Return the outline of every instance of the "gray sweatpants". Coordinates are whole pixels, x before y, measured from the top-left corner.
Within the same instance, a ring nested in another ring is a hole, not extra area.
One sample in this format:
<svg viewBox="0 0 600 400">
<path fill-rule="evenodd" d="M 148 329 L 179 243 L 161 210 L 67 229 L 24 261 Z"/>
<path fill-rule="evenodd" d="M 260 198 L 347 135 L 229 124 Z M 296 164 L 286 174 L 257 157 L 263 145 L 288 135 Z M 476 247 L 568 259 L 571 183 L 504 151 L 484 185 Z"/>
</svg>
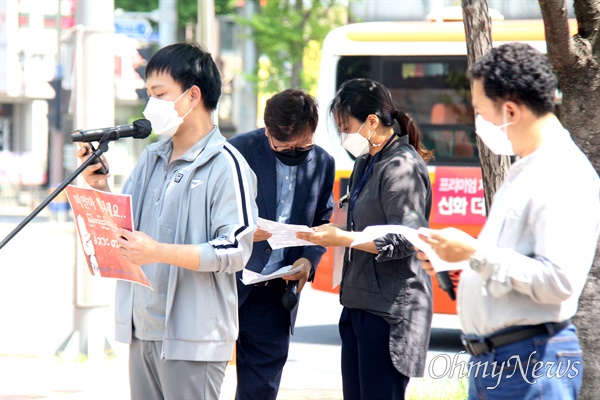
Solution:
<svg viewBox="0 0 600 400">
<path fill-rule="evenodd" d="M 166 360 L 160 358 L 162 346 L 162 341 L 145 341 L 133 338 L 129 352 L 129 365 L 131 400 L 187 400 L 218 400 L 225 373 L 227 362 L 214 362 Z"/>
</svg>

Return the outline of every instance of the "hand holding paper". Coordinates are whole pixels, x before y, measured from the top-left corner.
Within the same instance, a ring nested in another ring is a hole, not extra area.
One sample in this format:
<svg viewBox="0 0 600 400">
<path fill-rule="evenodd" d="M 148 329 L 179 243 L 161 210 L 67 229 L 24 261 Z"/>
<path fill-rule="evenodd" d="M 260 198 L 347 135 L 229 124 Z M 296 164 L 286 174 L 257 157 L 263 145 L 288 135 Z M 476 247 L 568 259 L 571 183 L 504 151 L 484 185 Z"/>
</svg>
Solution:
<svg viewBox="0 0 600 400">
<path fill-rule="evenodd" d="M 313 243 L 296 238 L 296 232 L 312 232 L 310 227 L 303 225 L 298 225 L 284 224 L 269 220 L 259 218 L 258 223 L 260 229 L 268 232 L 272 235 L 267 240 L 272 249 L 300 246 L 307 246 L 314 245 Z"/>
<path fill-rule="evenodd" d="M 422 240 L 431 247 L 433 252 L 437 257 L 445 262 L 453 264 L 467 261 L 472 254 L 475 253 L 477 246 L 477 240 L 468 234 L 458 229 L 450 227 L 440 230 L 435 230 L 424 228 L 419 228 L 418 233 L 425 238 Z"/>
<path fill-rule="evenodd" d="M 297 237 L 311 242 L 311 243 L 325 247 L 338 246 L 342 246 L 347 247 L 350 242 L 352 242 L 354 236 L 352 236 L 354 232 L 349 232 L 339 228 L 333 224 L 326 224 L 316 227 L 310 232 L 298 232 Z"/>
<path fill-rule="evenodd" d="M 466 263 L 462 262 L 448 262 L 441 259 L 429 244 L 419 237 L 419 233 L 423 232 L 427 235 L 429 230 L 425 228 L 421 228 L 418 230 L 402 225 L 377 225 L 368 227 L 362 232 L 358 236 L 352 243 L 351 248 L 360 244 L 372 241 L 389 233 L 401 234 L 417 248 L 427 255 L 432 265 L 437 272 L 444 271 L 459 270 L 464 269 Z"/>
<path fill-rule="evenodd" d="M 302 264 L 295 268 L 291 265 L 283 267 L 276 271 L 272 273 L 267 275 L 263 275 L 259 273 L 245 269 L 243 270 L 242 275 L 242 282 L 246 285 L 258 283 L 274 279 L 293 275 L 298 272 L 302 270 L 303 265 Z"/>
<path fill-rule="evenodd" d="M 258 242 L 266 240 L 268 240 L 272 235 L 271 233 L 259 227 L 255 231 L 253 239 L 254 242 Z"/>
</svg>

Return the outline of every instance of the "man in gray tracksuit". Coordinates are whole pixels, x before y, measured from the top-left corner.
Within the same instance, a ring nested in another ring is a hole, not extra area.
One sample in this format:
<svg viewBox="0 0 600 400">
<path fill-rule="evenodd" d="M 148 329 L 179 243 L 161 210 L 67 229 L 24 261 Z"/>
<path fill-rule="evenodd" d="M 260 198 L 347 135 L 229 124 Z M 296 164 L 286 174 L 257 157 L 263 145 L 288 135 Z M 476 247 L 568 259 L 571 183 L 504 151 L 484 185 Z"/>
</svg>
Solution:
<svg viewBox="0 0 600 400">
<path fill-rule="evenodd" d="M 210 118 L 220 95 L 220 76 L 211 56 L 195 44 L 175 44 L 162 49 L 153 56 L 146 67 L 146 87 L 150 98 L 144 114 L 152 124 L 154 132 L 166 139 L 147 146 L 134 170 L 124 186 L 123 192 L 132 196 L 135 231 L 120 230 L 118 241 L 123 258 L 141 266 L 153 289 L 126 281 L 118 281 L 116 295 L 116 340 L 130 344 L 130 382 L 132 399 L 164 399 L 175 398 L 218 399 L 227 363 L 231 358 L 238 333 L 237 296 L 235 272 L 242 270 L 251 256 L 253 236 L 257 224 L 256 177 L 238 151 L 226 141 Z M 91 186 L 101 190 L 109 190 L 106 181 L 107 175 L 94 174 L 100 163 L 89 166 L 82 175 Z"/>
</svg>

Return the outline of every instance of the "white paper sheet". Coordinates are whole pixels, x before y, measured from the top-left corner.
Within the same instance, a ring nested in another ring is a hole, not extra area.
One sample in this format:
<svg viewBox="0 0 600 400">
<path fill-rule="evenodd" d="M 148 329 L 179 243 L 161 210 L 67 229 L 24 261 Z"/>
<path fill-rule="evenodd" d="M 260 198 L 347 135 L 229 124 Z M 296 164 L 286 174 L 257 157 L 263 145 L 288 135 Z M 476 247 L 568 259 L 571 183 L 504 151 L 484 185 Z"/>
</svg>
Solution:
<svg viewBox="0 0 600 400">
<path fill-rule="evenodd" d="M 360 244 L 372 241 L 389 233 L 401 234 L 415 246 L 427 255 L 434 269 L 438 272 L 444 271 L 461 270 L 468 266 L 467 261 L 457 262 L 447 262 L 439 258 L 430 245 L 425 242 L 418 237 L 418 233 L 427 234 L 427 230 L 422 228 L 419 232 L 415 229 L 401 225 L 376 225 L 365 228 L 352 243 L 350 247 L 354 247 Z"/>
<path fill-rule="evenodd" d="M 245 269 L 243 270 L 242 275 L 242 282 L 246 285 L 253 284 L 282 277 L 293 275 L 298 272 L 301 271 L 303 264 L 302 264 L 297 267 L 292 269 L 292 265 L 285 266 L 276 271 L 272 273 L 267 275 L 263 275 L 259 273 Z"/>
<path fill-rule="evenodd" d="M 259 228 L 272 234 L 272 236 L 267 240 L 272 249 L 276 249 L 299 246 L 307 246 L 314 245 L 313 243 L 300 239 L 296 238 L 296 232 L 312 232 L 312 229 L 305 225 L 298 225 L 284 224 L 269 220 L 258 218 L 258 224 Z"/>
</svg>

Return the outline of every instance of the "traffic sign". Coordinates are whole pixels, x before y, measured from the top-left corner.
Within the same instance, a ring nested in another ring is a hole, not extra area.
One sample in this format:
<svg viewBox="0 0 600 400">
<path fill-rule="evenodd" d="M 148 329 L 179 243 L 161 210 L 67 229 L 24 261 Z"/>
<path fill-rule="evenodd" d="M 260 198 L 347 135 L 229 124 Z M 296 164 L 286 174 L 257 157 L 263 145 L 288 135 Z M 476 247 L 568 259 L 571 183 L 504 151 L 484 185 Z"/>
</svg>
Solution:
<svg viewBox="0 0 600 400">
<path fill-rule="evenodd" d="M 147 39 L 151 34 L 153 29 L 151 25 L 147 19 L 139 18 L 133 19 L 115 19 L 114 25 L 115 27 L 115 33 L 125 34 L 127 36 L 136 39 Z"/>
</svg>

